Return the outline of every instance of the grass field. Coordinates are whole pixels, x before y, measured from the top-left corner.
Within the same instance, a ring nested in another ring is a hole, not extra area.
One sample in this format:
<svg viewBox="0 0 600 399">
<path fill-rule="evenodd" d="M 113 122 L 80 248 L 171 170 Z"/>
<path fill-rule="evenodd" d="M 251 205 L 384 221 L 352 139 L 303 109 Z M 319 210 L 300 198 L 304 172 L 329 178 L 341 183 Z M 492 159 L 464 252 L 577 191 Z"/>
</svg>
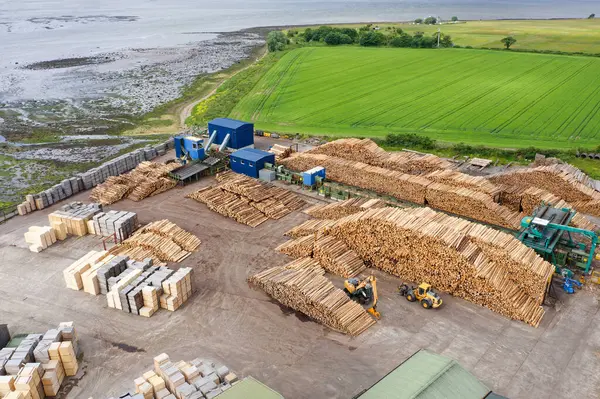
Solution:
<svg viewBox="0 0 600 399">
<path fill-rule="evenodd" d="M 596 147 L 600 137 L 600 58 L 533 54 L 461 49 L 441 49 L 437 50 L 345 47 L 331 48 L 309 47 L 289 51 L 232 110 L 231 117 L 255 121 L 257 128 L 281 132 L 335 135 L 380 137 L 392 132 L 415 132 L 448 142 L 461 142 L 509 148 L 533 146 L 543 148 Z"/>
<path fill-rule="evenodd" d="M 445 34 L 450 35 L 456 45 L 478 47 L 503 48 L 499 40 L 512 34 L 517 40 L 514 49 L 533 50 L 551 50 L 569 52 L 600 53 L 600 18 L 593 19 L 543 20 L 498 20 L 470 21 L 437 25 L 418 25 L 406 23 L 384 24 L 378 24 L 384 31 L 388 26 L 399 27 L 411 34 L 418 31 L 430 34 L 437 32 L 438 28 Z M 357 28 L 363 25 L 354 24 L 350 25 L 339 25 Z"/>
</svg>

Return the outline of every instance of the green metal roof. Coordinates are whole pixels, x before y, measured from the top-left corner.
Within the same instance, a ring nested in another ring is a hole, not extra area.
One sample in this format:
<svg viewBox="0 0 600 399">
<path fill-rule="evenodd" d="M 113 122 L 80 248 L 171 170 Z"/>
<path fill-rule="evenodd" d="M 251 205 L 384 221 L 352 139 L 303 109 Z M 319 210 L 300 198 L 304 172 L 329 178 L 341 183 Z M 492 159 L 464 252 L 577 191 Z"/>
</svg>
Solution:
<svg viewBox="0 0 600 399">
<path fill-rule="evenodd" d="M 284 397 L 252 377 L 250 376 L 240 381 L 218 396 L 218 399 L 284 399 Z"/>
<path fill-rule="evenodd" d="M 382 399 L 387 398 L 406 399 L 482 399 L 491 391 L 458 363 L 453 360 L 426 350 L 420 350 L 398 367 L 392 371 L 359 397 L 361 399 Z"/>
</svg>

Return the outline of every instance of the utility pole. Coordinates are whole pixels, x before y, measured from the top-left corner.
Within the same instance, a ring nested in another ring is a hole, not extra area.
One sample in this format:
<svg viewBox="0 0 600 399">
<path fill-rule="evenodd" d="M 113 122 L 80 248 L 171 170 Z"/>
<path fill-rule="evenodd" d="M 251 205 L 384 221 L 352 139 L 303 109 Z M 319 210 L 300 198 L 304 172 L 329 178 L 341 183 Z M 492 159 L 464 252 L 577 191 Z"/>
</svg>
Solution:
<svg viewBox="0 0 600 399">
<path fill-rule="evenodd" d="M 438 28 L 438 35 L 437 48 L 441 47 L 440 46 L 440 40 L 441 30 L 442 29 Z"/>
</svg>

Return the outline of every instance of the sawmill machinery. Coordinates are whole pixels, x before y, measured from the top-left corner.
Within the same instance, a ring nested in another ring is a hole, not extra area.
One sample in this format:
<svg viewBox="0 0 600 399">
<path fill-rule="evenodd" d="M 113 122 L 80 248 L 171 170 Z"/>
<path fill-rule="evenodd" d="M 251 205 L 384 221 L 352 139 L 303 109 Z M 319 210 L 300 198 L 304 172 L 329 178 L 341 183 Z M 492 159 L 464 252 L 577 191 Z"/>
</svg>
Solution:
<svg viewBox="0 0 600 399">
<path fill-rule="evenodd" d="M 427 283 L 422 283 L 417 287 L 410 287 L 406 284 L 402 284 L 398 289 L 401 296 L 405 296 L 408 301 L 413 302 L 419 301 L 422 307 L 428 309 L 437 308 L 441 306 L 443 302 L 439 295 L 435 292 L 433 290 L 431 285 Z"/>
<path fill-rule="evenodd" d="M 521 222 L 521 229 L 518 235 L 518 239 L 527 246 L 533 249 L 546 260 L 559 268 L 581 268 L 587 274 L 590 270 L 598 240 L 597 234 L 592 231 L 569 226 L 570 222 L 575 215 L 575 211 L 567 208 L 555 208 L 543 205 L 530 216 L 523 218 Z M 584 237 L 589 238 L 589 244 L 577 241 Z"/>
<path fill-rule="evenodd" d="M 377 281 L 374 276 L 370 276 L 361 281 L 359 278 L 351 278 L 344 281 L 344 291 L 348 296 L 351 299 L 359 303 L 376 319 L 380 319 L 381 315 L 376 309 L 378 300 L 377 285 Z"/>
</svg>

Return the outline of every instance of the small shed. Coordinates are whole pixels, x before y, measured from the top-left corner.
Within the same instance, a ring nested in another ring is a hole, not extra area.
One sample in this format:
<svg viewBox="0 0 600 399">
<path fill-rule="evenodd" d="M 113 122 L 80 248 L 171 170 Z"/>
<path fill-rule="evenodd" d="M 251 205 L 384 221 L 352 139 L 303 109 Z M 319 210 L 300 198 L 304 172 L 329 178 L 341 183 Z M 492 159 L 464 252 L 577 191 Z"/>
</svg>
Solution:
<svg viewBox="0 0 600 399">
<path fill-rule="evenodd" d="M 475 377 L 454 360 L 427 350 L 420 350 L 396 368 L 391 371 L 374 385 L 356 398 L 360 399 L 385 399 L 390 398 L 405 399 L 485 399 L 491 391 Z"/>
<path fill-rule="evenodd" d="M 326 177 L 326 173 L 325 168 L 318 166 L 313 168 L 302 173 L 303 180 L 303 184 L 307 186 L 313 186 L 316 182 L 316 177 L 318 176 L 324 179 Z"/>
<path fill-rule="evenodd" d="M 254 178 L 258 178 L 260 170 L 264 168 L 265 163 L 275 164 L 275 155 L 271 153 L 253 148 L 245 148 L 234 152 L 230 156 L 230 166 L 232 170 L 238 173 L 247 175 Z"/>
<path fill-rule="evenodd" d="M 254 126 L 252 123 L 226 118 L 218 118 L 208 122 L 208 133 L 210 137 L 215 132 L 217 133 L 213 144 L 221 145 L 226 139 L 227 135 L 230 135 L 227 147 L 234 149 L 238 149 L 254 146 Z"/>
</svg>

